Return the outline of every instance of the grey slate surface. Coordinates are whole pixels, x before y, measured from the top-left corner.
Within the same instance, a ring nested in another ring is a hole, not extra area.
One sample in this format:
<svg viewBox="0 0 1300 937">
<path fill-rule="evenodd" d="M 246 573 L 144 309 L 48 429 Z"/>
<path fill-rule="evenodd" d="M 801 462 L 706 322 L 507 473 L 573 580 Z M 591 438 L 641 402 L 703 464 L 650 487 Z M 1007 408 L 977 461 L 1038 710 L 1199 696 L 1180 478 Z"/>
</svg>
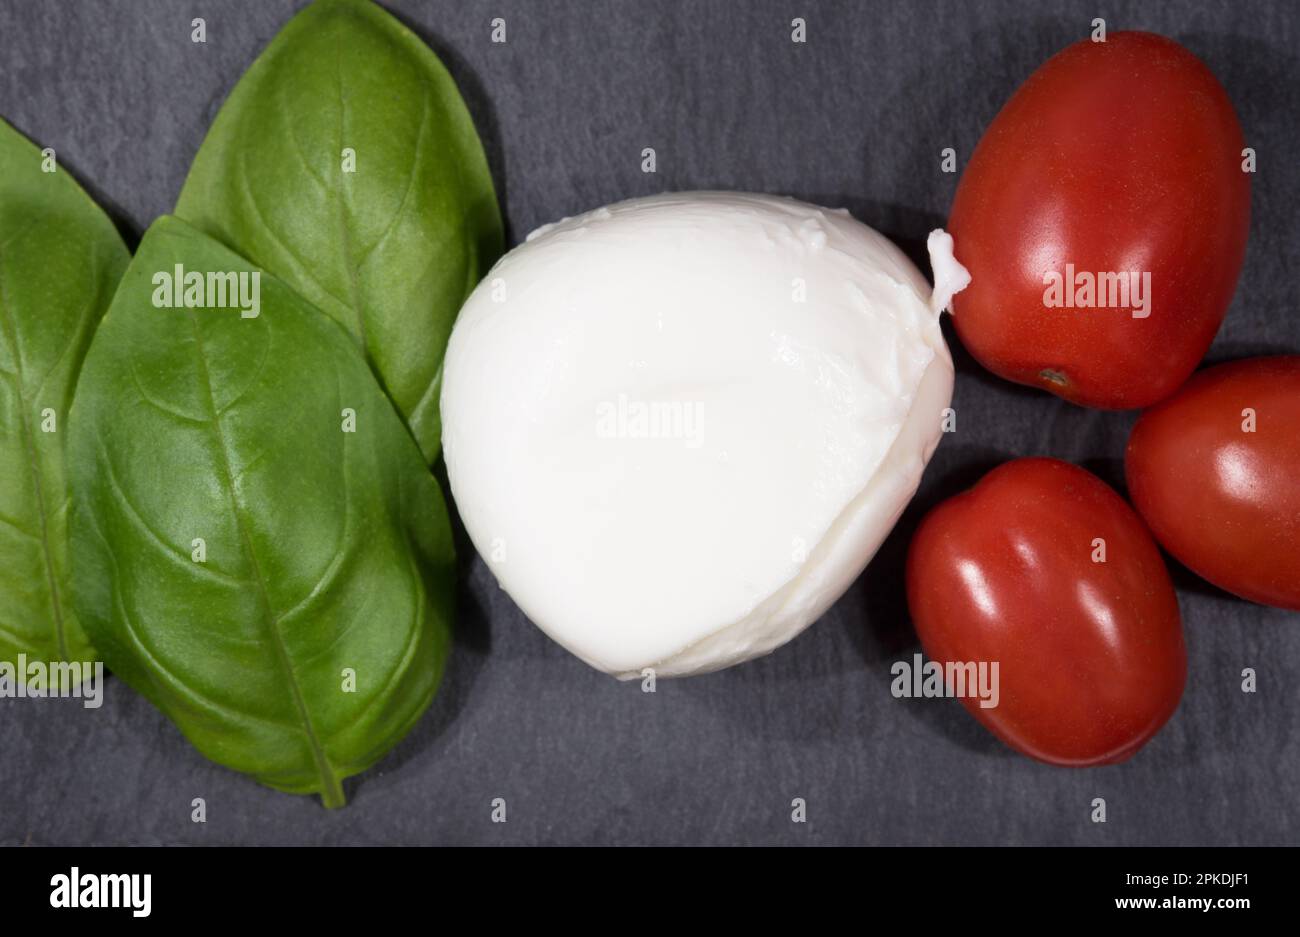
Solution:
<svg viewBox="0 0 1300 937">
<path fill-rule="evenodd" d="M 1184 703 L 1167 728 L 1127 765 L 1085 770 L 1052 769 L 1009 753 L 953 702 L 893 700 L 888 667 L 915 650 L 900 576 L 907 538 L 924 510 L 1011 455 L 1050 454 L 1084 464 L 1119 486 L 1122 448 L 1134 416 L 1087 411 L 991 377 L 956 346 L 958 432 L 940 445 L 918 497 L 871 567 L 822 621 L 773 656 L 713 675 L 661 683 L 653 696 L 587 669 L 529 624 L 477 559 L 467 563 L 455 651 L 443 689 L 416 731 L 376 769 L 349 784 L 350 807 L 329 813 L 315 799 L 279 794 L 204 760 L 168 721 L 122 683 L 110 679 L 104 708 L 86 712 L 77 701 L 0 701 L 0 844 L 28 843 L 822 843 L 1271 844 L 1300 842 L 1299 616 L 1236 601 L 1175 566 L 1191 660 Z M 1105 17 L 1110 29 L 1147 28 L 1175 37 L 1202 57 L 1228 89 L 1259 162 L 1246 267 L 1210 361 L 1300 348 L 1296 288 L 1300 250 L 1300 7 L 1285 1 L 1249 3 L 995 2 L 565 2 L 393 2 L 387 5 L 436 48 L 458 79 L 487 145 L 513 243 L 539 224 L 622 198 L 665 190 L 732 188 L 787 194 L 850 211 L 918 254 L 925 232 L 943 221 L 958 179 L 939 170 L 939 151 L 952 145 L 963 161 L 1003 101 L 1039 63 Z M 282 0 L 0 0 L 0 114 L 46 146 L 110 209 L 133 247 L 151 219 L 170 210 L 192 158 L 227 91 L 299 4 Z M 808 19 L 807 45 L 789 42 L 791 17 Z M 509 43 L 489 43 L 490 19 L 507 19 Z M 207 18 L 208 44 L 189 42 L 192 17 Z M 658 149 L 658 175 L 640 172 L 643 146 Z M 1258 669 L 1259 693 L 1240 692 L 1242 667 Z M 808 823 L 789 822 L 793 797 L 807 799 Z M 508 823 L 489 822 L 494 797 L 507 799 Z M 1090 801 L 1107 800 L 1108 823 L 1090 823 Z M 207 799 L 208 823 L 191 823 L 192 798 Z"/>
</svg>

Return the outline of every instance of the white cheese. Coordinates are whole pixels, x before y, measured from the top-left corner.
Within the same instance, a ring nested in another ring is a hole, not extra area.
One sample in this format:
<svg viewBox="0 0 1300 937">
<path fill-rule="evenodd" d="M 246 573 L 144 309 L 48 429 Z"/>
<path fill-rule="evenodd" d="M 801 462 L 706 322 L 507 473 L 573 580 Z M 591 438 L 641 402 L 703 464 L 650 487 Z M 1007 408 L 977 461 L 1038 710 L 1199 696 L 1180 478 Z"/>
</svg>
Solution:
<svg viewBox="0 0 1300 937">
<path fill-rule="evenodd" d="M 971 276 L 968 270 L 955 258 L 953 237 L 942 229 L 936 229 L 930 232 L 927 241 L 927 249 L 935 282 L 930 301 L 930 308 L 935 312 L 951 311 L 952 297 L 970 285 Z"/>
<path fill-rule="evenodd" d="M 664 676 L 710 671 L 767 653 L 808 627 L 855 581 L 909 502 L 939 437 L 954 380 L 925 277 L 890 241 L 846 214 L 783 198 L 735 193 L 686 193 L 630 200 L 541 228 L 499 261 L 461 310 L 446 355 L 442 392 L 443 444 L 453 495 L 470 537 L 506 592 L 550 636 L 595 668 L 629 679 L 649 668 Z"/>
</svg>

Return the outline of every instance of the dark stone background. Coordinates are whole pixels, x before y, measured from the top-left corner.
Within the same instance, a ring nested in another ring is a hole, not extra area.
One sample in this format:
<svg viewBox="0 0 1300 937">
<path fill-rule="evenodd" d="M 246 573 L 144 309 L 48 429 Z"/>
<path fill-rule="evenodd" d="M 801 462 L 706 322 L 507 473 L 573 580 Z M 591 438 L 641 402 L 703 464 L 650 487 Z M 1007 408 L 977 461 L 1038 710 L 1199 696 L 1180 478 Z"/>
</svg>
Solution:
<svg viewBox="0 0 1300 937">
<path fill-rule="evenodd" d="M 327 813 L 316 799 L 279 794 L 203 759 L 166 720 L 126 686 L 110 678 L 104 709 L 84 711 L 77 701 L 0 701 L 0 843 L 1029 843 L 1064 844 L 1296 843 L 1300 838 L 1298 703 L 1300 616 L 1236 601 L 1175 566 L 1190 653 L 1189 685 L 1180 710 L 1160 735 L 1126 765 L 1086 770 L 1051 769 L 1008 752 L 953 702 L 894 700 L 888 667 L 917 648 L 902 595 L 902 556 L 920 514 L 1006 457 L 1043 453 L 1071 459 L 1122 485 L 1121 452 L 1133 415 L 1083 410 L 991 377 L 956 346 L 958 433 L 943 440 L 914 504 L 864 576 L 821 622 L 772 656 L 713 675 L 661 683 L 653 696 L 590 670 L 530 625 L 475 557 L 468 565 L 456 649 L 444 687 L 418 729 L 378 767 L 349 785 L 350 807 Z M 1246 267 L 1210 360 L 1300 349 L 1297 303 L 1300 6 L 1277 3 L 739 2 L 445 2 L 388 4 L 438 51 L 458 79 L 488 148 L 513 243 L 539 224 L 622 198 L 664 190 L 730 188 L 780 193 L 841 207 L 917 252 L 927 230 L 942 223 L 958 177 L 939 172 L 939 150 L 952 145 L 963 161 L 1005 98 L 1048 55 L 1085 36 L 1095 15 L 1113 29 L 1145 27 L 1177 38 L 1205 60 L 1229 91 L 1259 162 Z M 170 210 L 192 158 L 227 91 L 299 4 L 291 2 L 0 0 L 0 114 L 58 155 L 113 214 L 133 246 L 151 219 Z M 507 18 L 509 44 L 489 43 L 491 17 Z M 807 45 L 789 42 L 791 17 L 808 19 Z M 658 149 L 658 175 L 640 172 L 641 147 Z M 191 17 L 207 18 L 208 44 L 189 42 Z M 809 823 L 790 823 L 791 798 L 807 798 Z M 507 798 L 509 823 L 490 823 L 490 801 Z M 1259 693 L 1240 692 L 1240 670 L 1257 668 Z M 1090 800 L 1107 799 L 1109 823 L 1090 823 Z M 206 798 L 208 823 L 192 824 L 190 801 Z"/>
</svg>

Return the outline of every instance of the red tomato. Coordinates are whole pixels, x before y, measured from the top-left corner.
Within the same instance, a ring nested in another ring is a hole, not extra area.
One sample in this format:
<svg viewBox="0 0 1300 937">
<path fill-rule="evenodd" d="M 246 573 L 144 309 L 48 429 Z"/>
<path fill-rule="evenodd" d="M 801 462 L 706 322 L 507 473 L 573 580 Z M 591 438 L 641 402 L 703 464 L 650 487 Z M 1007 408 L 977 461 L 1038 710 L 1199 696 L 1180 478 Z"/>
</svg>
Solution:
<svg viewBox="0 0 1300 937">
<path fill-rule="evenodd" d="M 962 703 L 996 736 L 1017 751 L 1051 764 L 1081 766 L 1121 762 L 1137 752 L 1171 716 L 1181 699 L 1186 673 L 1186 655 L 1177 599 L 1158 549 L 1135 512 L 1104 482 L 1083 469 L 1055 459 L 1028 458 L 1011 461 L 990 472 L 975 487 L 940 504 L 924 518 L 910 546 L 906 576 L 909 607 L 926 655 L 934 662 L 999 662 L 1000 699 L 996 708 L 983 708 L 969 695 Z M 1104 541 L 1104 563 L 1100 558 L 1098 539 Z"/>
<path fill-rule="evenodd" d="M 1176 396 L 1143 414 L 1132 431 L 1126 454 L 1127 483 L 1134 503 L 1159 541 L 1179 560 L 1208 581 L 1249 600 L 1300 611 L 1300 355 L 1248 359 L 1210 368 L 1194 376 Z"/>
<path fill-rule="evenodd" d="M 1120 31 L 1101 44 L 1086 40 L 1066 48 L 1035 71 L 1004 107 L 982 137 L 959 183 L 949 222 L 956 256 L 972 274 L 972 284 L 953 299 L 953 323 L 963 343 L 988 370 L 1015 382 L 1041 387 L 1081 405 L 1115 409 L 1149 406 L 1174 392 L 1196 368 L 1222 322 L 1242 265 L 1249 224 L 1249 175 L 1242 171 L 1244 140 L 1231 102 L 1208 68 L 1175 41 L 1148 33 Z M 1110 302 L 1107 308 L 1049 305 L 1084 300 L 1087 277 L 1093 278 L 1092 303 Z M 1143 292 L 1146 316 L 1134 318 L 1134 286 Z M 1100 280 L 1102 274 L 1125 274 L 1122 279 Z M 1123 305 L 1122 287 L 1130 288 L 1128 305 Z M 1053 276 L 1061 280 L 1059 293 L 1053 294 Z"/>
</svg>

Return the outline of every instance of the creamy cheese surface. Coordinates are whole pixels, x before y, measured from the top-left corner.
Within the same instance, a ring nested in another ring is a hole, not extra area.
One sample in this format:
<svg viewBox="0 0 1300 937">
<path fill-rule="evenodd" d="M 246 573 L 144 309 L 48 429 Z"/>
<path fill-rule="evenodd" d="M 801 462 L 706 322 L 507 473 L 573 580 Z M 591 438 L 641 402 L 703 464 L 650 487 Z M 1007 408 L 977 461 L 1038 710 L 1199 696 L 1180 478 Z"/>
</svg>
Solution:
<svg viewBox="0 0 1300 937">
<path fill-rule="evenodd" d="M 714 670 L 770 651 L 805 629 L 853 583 L 904 509 L 938 440 L 954 376 L 925 278 L 890 241 L 846 214 L 788 199 L 736 193 L 685 193 L 630 200 L 545 226 L 500 260 L 462 309 L 447 350 L 442 389 L 443 446 L 454 498 L 470 537 L 502 587 L 536 625 L 591 666 L 627 678 L 650 667 L 663 676 Z"/>
</svg>

